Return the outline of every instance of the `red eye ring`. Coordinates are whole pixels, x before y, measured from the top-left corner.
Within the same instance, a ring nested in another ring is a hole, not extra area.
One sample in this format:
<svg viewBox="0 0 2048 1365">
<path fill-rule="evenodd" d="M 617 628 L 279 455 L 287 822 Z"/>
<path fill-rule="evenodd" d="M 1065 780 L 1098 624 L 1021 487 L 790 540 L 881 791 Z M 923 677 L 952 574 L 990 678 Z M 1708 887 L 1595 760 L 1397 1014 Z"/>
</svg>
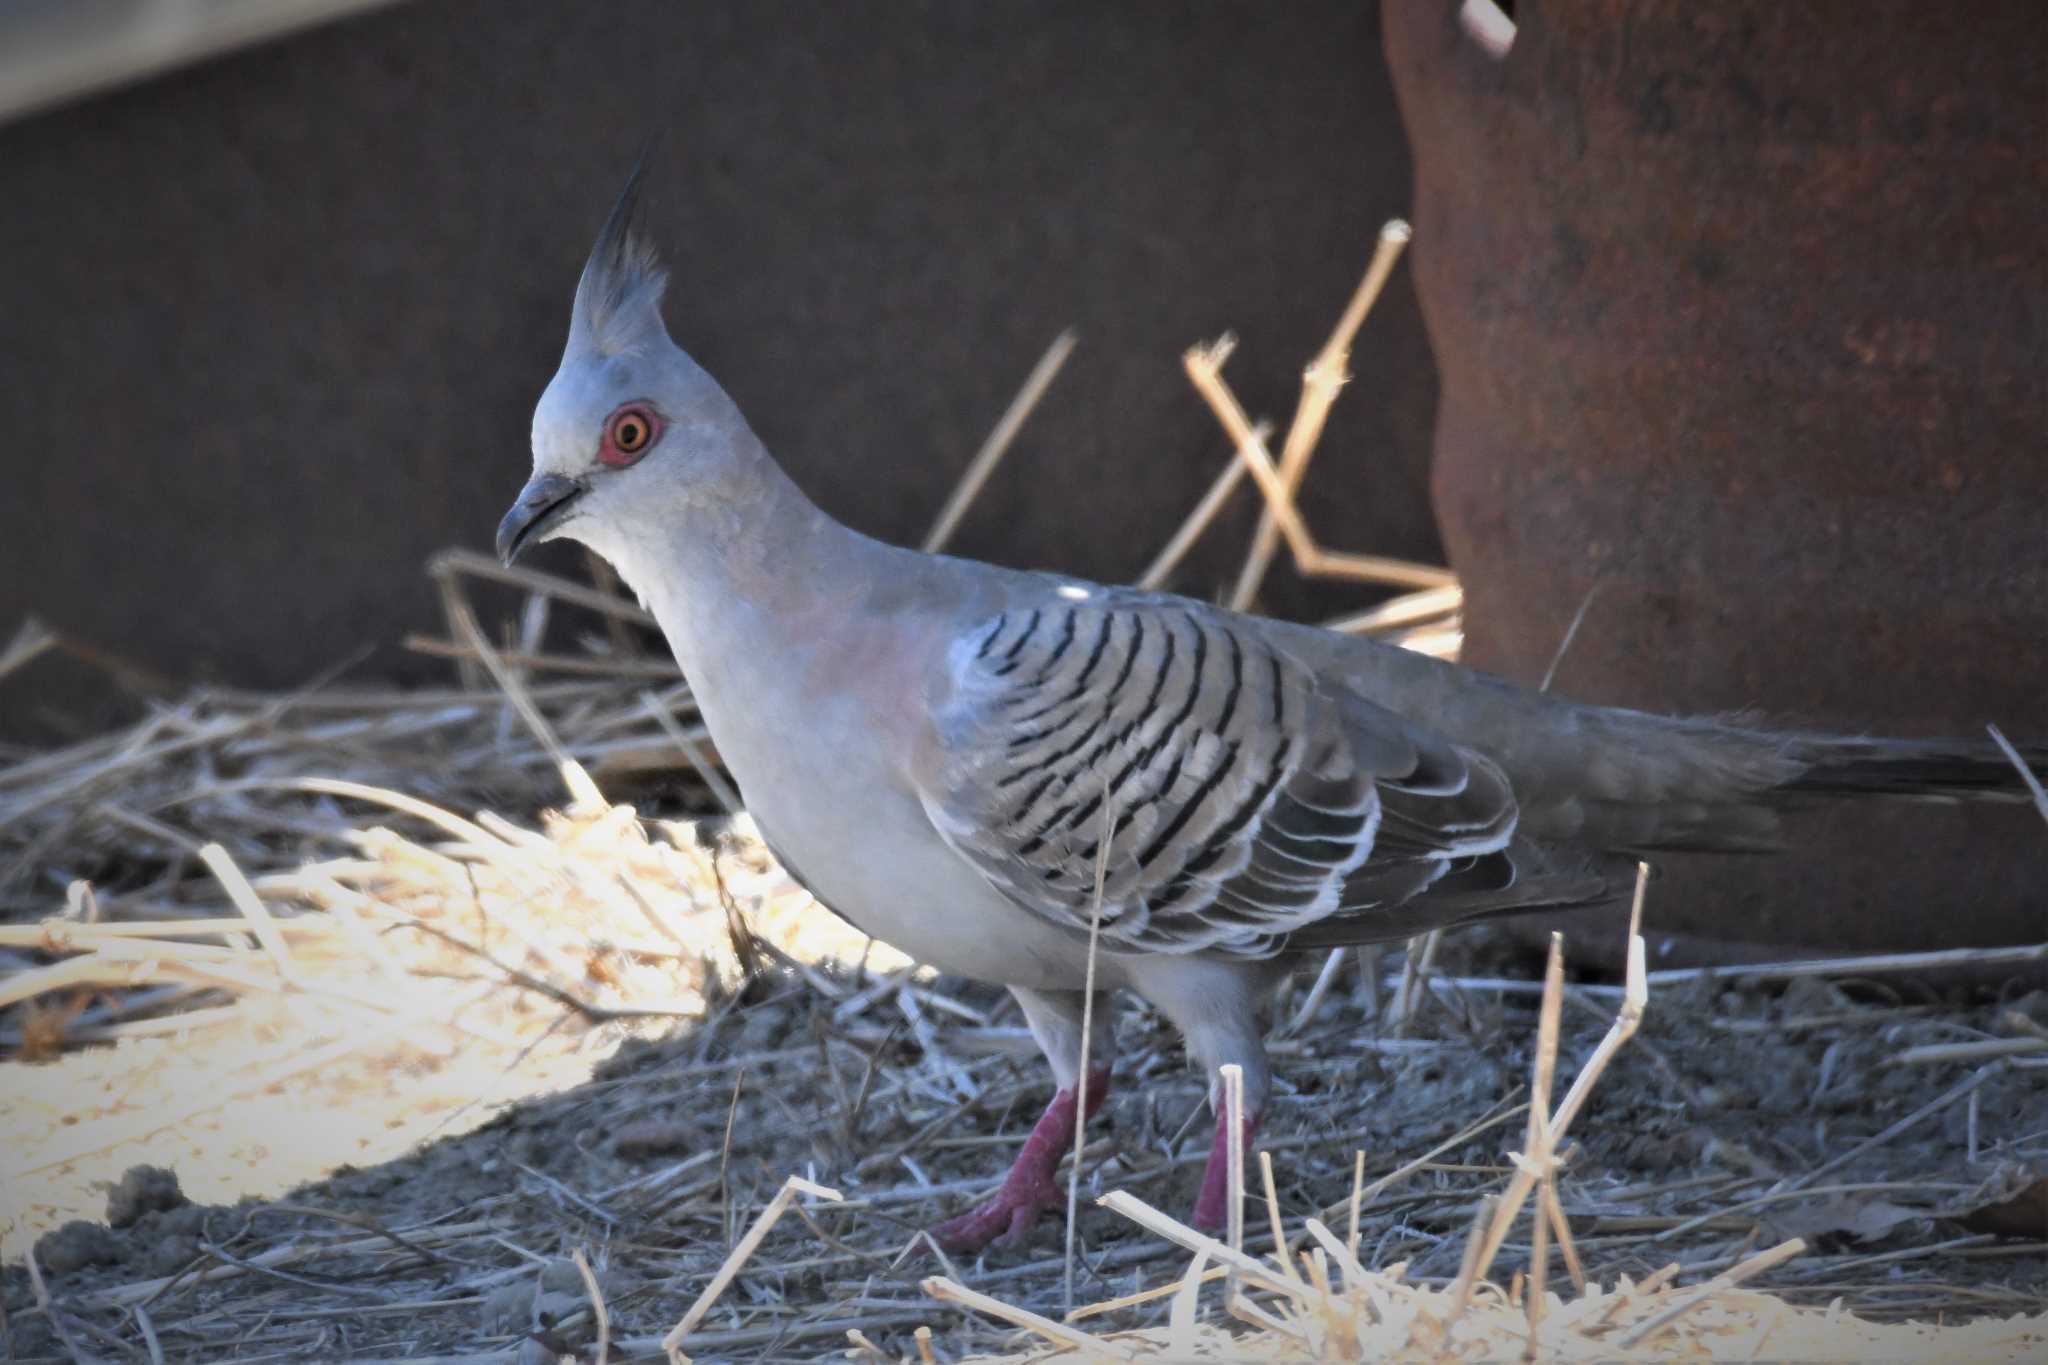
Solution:
<svg viewBox="0 0 2048 1365">
<path fill-rule="evenodd" d="M 615 468 L 628 466 L 636 462 L 659 438 L 662 428 L 661 418 L 649 407 L 640 403 L 632 403 L 617 409 L 606 421 L 599 458 L 602 463 Z"/>
</svg>

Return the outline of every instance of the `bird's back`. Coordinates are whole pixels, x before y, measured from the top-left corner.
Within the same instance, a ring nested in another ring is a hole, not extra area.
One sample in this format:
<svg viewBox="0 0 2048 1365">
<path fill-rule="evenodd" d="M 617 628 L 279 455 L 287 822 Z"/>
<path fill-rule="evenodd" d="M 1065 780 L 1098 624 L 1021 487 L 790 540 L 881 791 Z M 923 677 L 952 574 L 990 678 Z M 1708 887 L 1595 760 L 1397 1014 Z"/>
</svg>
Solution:
<svg viewBox="0 0 2048 1365">
<path fill-rule="evenodd" d="M 1062 900 L 1069 918 L 1090 887 L 1096 840 L 1098 809 L 1119 800 L 1150 837 L 1129 836 L 1106 877 L 1141 876 L 1144 857 L 1169 854 L 1172 836 L 1192 838 L 1180 876 L 1159 878 L 1152 900 L 1185 894 L 1187 879 L 1235 863 L 1214 843 L 1249 830 L 1267 844 L 1289 781 L 1276 766 L 1284 740 L 1329 748 L 1329 725 L 1378 794 L 1371 820 L 1310 851 L 1294 849 L 1295 864 L 1327 864 L 1343 883 L 1315 917 L 1394 931 L 1393 906 L 1417 899 L 1408 916 L 1418 927 L 1479 913 L 1605 898 L 1634 855 L 1667 849 L 1762 851 L 1782 846 L 1784 813 L 1825 795 L 2012 796 L 2018 776 L 1987 742 L 1868 739 L 1771 730 L 1721 715 L 1686 718 L 1573 702 L 1371 639 L 1214 608 L 1183 598 L 973 566 L 978 601 L 993 606 L 951 637 L 947 687 L 980 686 L 986 696 L 939 714 L 959 732 L 939 737 L 970 757 L 950 774 L 955 802 L 935 804 L 945 832 L 1016 896 Z M 1254 905 L 1268 908 L 1285 879 L 1267 868 Z M 1452 766 L 1467 774 L 1455 793 L 1431 785 Z M 1424 875 L 1402 857 L 1420 850 L 1435 863 Z M 1353 818 L 1363 806 L 1339 806 L 1338 822 Z M 1258 919 L 1237 901 L 1237 924 Z"/>
</svg>

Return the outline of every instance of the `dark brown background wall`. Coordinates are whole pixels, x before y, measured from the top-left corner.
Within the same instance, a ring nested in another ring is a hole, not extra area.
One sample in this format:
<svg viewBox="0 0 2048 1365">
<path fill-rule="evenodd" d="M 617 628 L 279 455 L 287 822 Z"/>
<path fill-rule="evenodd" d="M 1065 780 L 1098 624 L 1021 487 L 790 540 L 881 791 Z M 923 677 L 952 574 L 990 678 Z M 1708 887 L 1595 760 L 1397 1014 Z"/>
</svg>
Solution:
<svg viewBox="0 0 2048 1365">
<path fill-rule="evenodd" d="M 1071 324 L 1082 345 L 955 543 L 962 552 L 1111 578 L 1135 575 L 1206 485 L 1227 447 L 1178 370 L 1182 348 L 1231 328 L 1243 339 L 1231 376 L 1255 412 L 1285 419 L 1300 374 L 1357 280 L 1382 219 L 1407 210 L 1409 171 L 1371 7 L 1351 4 L 606 3 L 571 0 L 418 0 L 0 127 L 0 635 L 31 611 L 67 635 L 170 676 L 288 686 L 374 643 L 368 673 L 441 678 L 446 665 L 400 655 L 390 642 L 437 617 L 420 565 L 444 544 L 481 546 L 526 469 L 529 407 L 554 366 L 580 258 L 640 143 L 658 126 L 652 218 L 673 259 L 670 322 L 822 504 L 867 531 L 914 540 L 1042 348 Z M 1439 553 L 1426 499 L 1433 373 L 1404 273 L 1368 325 L 1314 481 L 1318 526 L 1351 546 L 1421 558 Z M 44 659 L 0 688 L 0 732 L 63 730 L 92 720 L 84 669 Z M 1204 593 L 1233 573 L 1251 512 L 1248 502 L 1179 586 Z M 1280 573 L 1270 603 L 1284 613 L 1334 609 L 1358 594 L 1301 589 Z"/>
</svg>

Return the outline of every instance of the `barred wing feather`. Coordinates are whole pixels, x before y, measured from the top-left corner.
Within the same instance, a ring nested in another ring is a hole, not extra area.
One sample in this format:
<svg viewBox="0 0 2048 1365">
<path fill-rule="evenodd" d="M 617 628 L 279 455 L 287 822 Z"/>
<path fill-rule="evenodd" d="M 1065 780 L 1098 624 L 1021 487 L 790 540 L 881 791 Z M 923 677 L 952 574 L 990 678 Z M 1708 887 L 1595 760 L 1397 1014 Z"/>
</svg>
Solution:
<svg viewBox="0 0 2048 1365">
<path fill-rule="evenodd" d="M 1095 912 L 1097 865 L 1104 849 L 1099 932 L 1110 949 L 1264 957 L 1283 950 L 1289 933 L 1337 916 L 1362 916 L 1420 894 L 1441 877 L 1507 846 L 1517 811 L 1507 781 L 1487 759 L 1439 740 L 1339 684 L 1321 680 L 1260 634 L 1255 623 L 1178 600 L 1098 590 L 1080 602 L 1057 596 L 980 623 L 953 642 L 936 711 L 941 757 L 923 803 L 940 834 L 1013 901 L 1033 913 L 1085 933 Z"/>
</svg>

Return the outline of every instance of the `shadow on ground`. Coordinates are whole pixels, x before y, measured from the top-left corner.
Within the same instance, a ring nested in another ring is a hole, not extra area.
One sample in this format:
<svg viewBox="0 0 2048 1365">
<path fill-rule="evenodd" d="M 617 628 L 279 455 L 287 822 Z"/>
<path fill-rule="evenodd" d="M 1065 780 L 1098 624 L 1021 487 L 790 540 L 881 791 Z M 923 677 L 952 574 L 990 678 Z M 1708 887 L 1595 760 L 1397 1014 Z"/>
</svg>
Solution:
<svg viewBox="0 0 2048 1365">
<path fill-rule="evenodd" d="M 115 1191 L 120 1229 L 73 1223 L 38 1244 L 47 1309 L 19 1263 L 4 1272 L 14 1359 L 145 1358 L 153 1338 L 166 1360 L 353 1359 L 527 1360 L 588 1350 L 595 1324 L 577 1253 L 588 1259 L 609 1319 L 612 1359 L 659 1358 L 658 1344 L 790 1174 L 840 1190 L 844 1202 L 803 1201 L 766 1238 L 687 1346 L 697 1358 L 812 1359 L 843 1348 L 852 1326 L 893 1354 L 913 1355 L 912 1328 L 929 1324 L 941 1356 L 1017 1347 L 1017 1333 L 928 1299 L 918 1282 L 942 1267 L 915 1233 L 991 1186 L 1049 1093 L 1049 1080 L 1002 994 L 953 980 L 772 964 L 735 991 L 713 987 L 703 1015 L 655 1037 L 561 1013 L 553 1025 L 604 1058 L 581 1085 L 497 1106 L 482 1126 L 275 1196 L 204 1208 L 139 1179 Z M 1793 1302 L 1842 1301 L 1863 1316 L 1954 1319 L 2035 1310 L 2048 1286 L 2043 1238 L 2021 1218 L 2002 1237 L 1981 1211 L 2038 1179 L 2048 1156 L 2048 1092 L 2034 1072 L 2006 1063 L 1894 1064 L 1908 1048 L 2048 1023 L 2042 995 L 1944 994 L 1906 980 L 1734 984 L 1703 979 L 1654 992 L 1642 1032 L 1605 1075 L 1580 1125 L 1562 1189 L 1579 1251 L 1594 1279 L 1643 1276 L 1672 1261 L 1698 1280 L 1783 1236 L 1804 1236 L 1814 1249 L 1760 1282 Z M 1303 1026 L 1274 1045 L 1283 1085 L 1262 1136 L 1289 1226 L 1350 1196 L 1354 1151 L 1367 1153 L 1360 1259 L 1425 1280 L 1454 1276 L 1476 1199 L 1502 1186 L 1520 1139 L 1534 1000 L 1477 985 L 1479 969 L 1534 980 L 1535 967 L 1506 948 L 1467 942 L 1404 1033 L 1380 1023 L 1354 963 Z M 1177 1214 L 1191 1201 L 1208 1140 L 1199 1087 L 1165 1024 L 1134 1004 L 1119 1013 L 1117 1086 L 1083 1156 L 1074 1295 L 1088 1303 L 1171 1282 L 1185 1257 L 1090 1201 L 1116 1188 Z M 1062 1230 L 1048 1219 L 1026 1245 L 952 1268 L 965 1284 L 1057 1318 L 1062 1308 Z M 1568 992 L 1561 1071 L 1574 1070 L 1612 1018 L 1610 987 L 1594 980 Z M 1105 1330 L 1163 1319 L 1162 1298 L 1108 1317 Z M 1834 1163 L 1797 1196 L 1773 1198 L 1772 1187 Z M 1526 1265 L 1528 1247 L 1509 1243 L 1496 1274 Z"/>
</svg>

